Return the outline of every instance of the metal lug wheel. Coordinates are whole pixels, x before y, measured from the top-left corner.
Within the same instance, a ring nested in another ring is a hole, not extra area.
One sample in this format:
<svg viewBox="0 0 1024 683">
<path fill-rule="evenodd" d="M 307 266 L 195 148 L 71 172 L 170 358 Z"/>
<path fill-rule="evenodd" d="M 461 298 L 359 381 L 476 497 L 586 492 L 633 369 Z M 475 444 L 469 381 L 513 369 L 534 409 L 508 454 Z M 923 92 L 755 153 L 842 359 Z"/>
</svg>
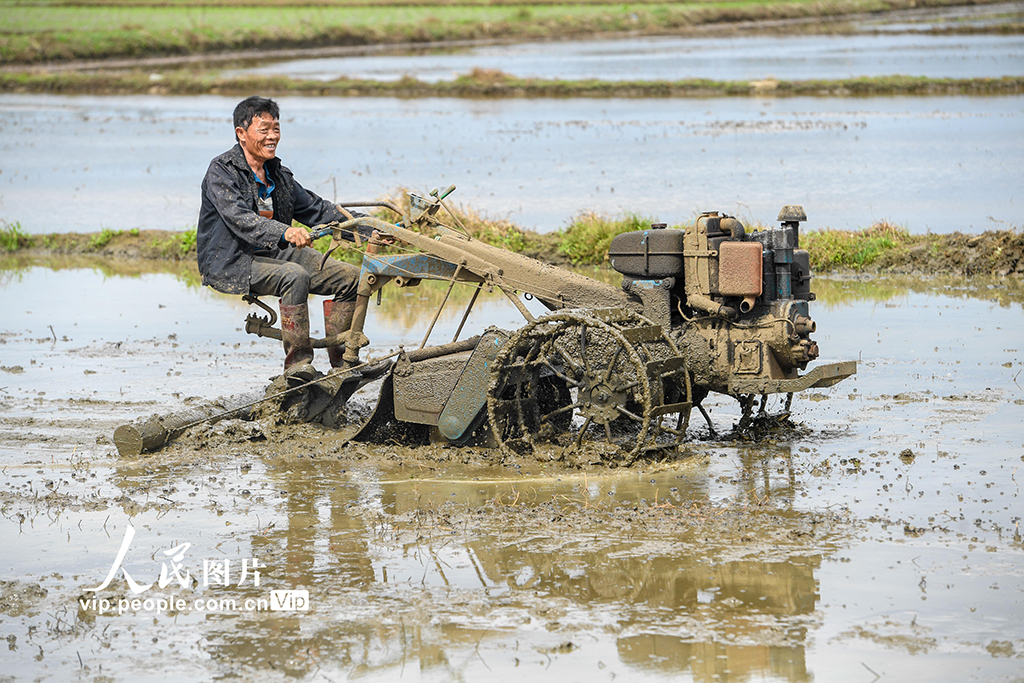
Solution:
<svg viewBox="0 0 1024 683">
<path fill-rule="evenodd" d="M 525 326 L 510 338 L 495 360 L 488 400 L 488 415 L 494 437 L 505 452 L 517 454 L 547 450 L 547 457 L 560 458 L 572 453 L 587 452 L 602 459 L 621 459 L 628 463 L 647 450 L 672 449 L 682 441 L 689 418 L 691 395 L 689 376 L 674 343 L 656 326 L 636 314 L 614 310 L 603 314 L 599 311 L 565 311 L 552 314 Z"/>
</svg>

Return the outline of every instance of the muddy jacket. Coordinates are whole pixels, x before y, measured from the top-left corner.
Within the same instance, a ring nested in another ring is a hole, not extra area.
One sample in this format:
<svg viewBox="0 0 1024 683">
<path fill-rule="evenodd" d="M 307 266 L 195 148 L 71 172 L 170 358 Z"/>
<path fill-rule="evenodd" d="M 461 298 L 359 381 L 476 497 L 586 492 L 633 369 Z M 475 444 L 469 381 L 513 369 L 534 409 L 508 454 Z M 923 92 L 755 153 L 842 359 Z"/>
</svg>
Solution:
<svg viewBox="0 0 1024 683">
<path fill-rule="evenodd" d="M 347 220 L 334 205 L 302 187 L 294 180 L 292 172 L 275 157 L 265 163 L 265 170 L 277 185 L 273 193 L 274 214 L 272 219 L 262 217 L 257 210 L 257 183 L 240 146 L 236 146 L 212 160 L 202 184 L 202 201 L 197 230 L 197 258 L 203 284 L 228 294 L 244 294 L 249 292 L 250 266 L 258 250 L 263 257 L 283 253 L 277 245 L 294 219 L 307 226 Z"/>
</svg>

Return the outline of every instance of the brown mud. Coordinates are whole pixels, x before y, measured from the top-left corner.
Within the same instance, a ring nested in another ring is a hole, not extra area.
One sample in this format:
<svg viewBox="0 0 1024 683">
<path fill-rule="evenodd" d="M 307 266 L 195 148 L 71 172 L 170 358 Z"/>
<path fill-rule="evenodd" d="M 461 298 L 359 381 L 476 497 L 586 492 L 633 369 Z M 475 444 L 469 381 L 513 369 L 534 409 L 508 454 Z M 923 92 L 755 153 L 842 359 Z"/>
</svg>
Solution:
<svg viewBox="0 0 1024 683">
<path fill-rule="evenodd" d="M 1012 276 L 1024 276 L 1024 233 L 1010 230 L 1000 230 L 974 234 L 953 233 L 945 235 L 924 235 L 906 248 L 880 254 L 871 267 L 871 271 L 899 274 L 926 275 L 942 274 Z"/>
<path fill-rule="evenodd" d="M 1024 290 L 1020 278 L 856 277 L 818 279 L 813 307 L 823 350 L 835 358 L 859 358 L 859 375 L 832 388 L 798 396 L 791 421 L 758 438 L 707 438 L 698 418 L 682 451 L 670 460 L 641 460 L 629 468 L 534 458 L 505 460 L 492 449 L 344 443 L 377 398 L 370 384 L 347 405 L 339 433 L 274 416 L 196 426 L 158 453 L 119 458 L 109 438 L 119 423 L 179 406 L 195 393 L 221 393 L 279 372 L 280 348 L 269 342 L 243 346 L 238 301 L 210 297 L 164 273 L 130 280 L 84 269 L 2 271 L 6 316 L 0 335 L 0 362 L 23 372 L 0 372 L 0 544 L 9 549 L 0 568 L 0 641 L 4 642 L 4 677 L 41 681 L 295 680 L 567 680 L 839 682 L 876 679 L 1018 683 L 1023 652 L 1020 498 L 1024 443 L 1020 422 Z M 271 590 L 309 590 L 308 610 L 246 609 L 245 599 L 268 599 Z M 100 590 L 129 527 L 135 534 L 122 565 L 145 589 L 135 595 L 120 573 Z M 715 425 L 725 433 L 740 415 L 734 401 L 708 399 Z M 176 548 L 191 579 L 158 583 Z M 206 585 L 205 563 L 230 561 L 230 583 Z M 426 303 L 410 298 L 409 330 L 421 330 Z M 242 561 L 259 561 L 261 584 L 240 581 Z M 94 301 L 137 301 L 133 317 Z M 185 316 L 200 320 L 211 310 L 206 328 L 187 328 Z M 181 601 L 159 612 L 159 599 Z M 377 336 L 388 321 L 374 318 Z"/>
</svg>

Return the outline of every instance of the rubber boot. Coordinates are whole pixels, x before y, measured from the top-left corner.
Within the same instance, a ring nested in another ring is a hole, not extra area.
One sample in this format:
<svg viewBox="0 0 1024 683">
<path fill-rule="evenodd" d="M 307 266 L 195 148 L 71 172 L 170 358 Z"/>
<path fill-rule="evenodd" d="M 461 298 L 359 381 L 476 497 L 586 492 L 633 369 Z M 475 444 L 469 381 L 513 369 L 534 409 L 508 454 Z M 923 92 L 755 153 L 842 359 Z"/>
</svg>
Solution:
<svg viewBox="0 0 1024 683">
<path fill-rule="evenodd" d="M 346 332 L 350 329 L 356 304 L 354 301 L 324 300 L 325 335 L 328 337 Z M 382 376 L 391 366 L 390 361 L 383 361 L 361 367 L 358 371 L 364 380 L 373 380 Z M 343 358 L 345 350 L 345 344 L 327 348 L 332 368 L 344 368 L 346 364 Z"/>
<path fill-rule="evenodd" d="M 323 301 L 325 328 L 325 336 L 329 337 L 346 332 L 351 327 L 355 306 L 355 301 L 340 301 L 328 299 Z M 327 347 L 331 367 L 336 368 L 344 367 L 343 357 L 345 347 L 344 343 L 335 346 Z"/>
<path fill-rule="evenodd" d="M 307 374 L 311 380 L 315 373 L 312 363 L 313 357 L 313 350 L 309 335 L 309 319 L 308 306 L 305 302 L 301 304 L 288 304 L 280 303 L 281 325 L 282 339 L 285 355 L 284 365 L 285 375 L 290 378 L 305 379 Z"/>
</svg>

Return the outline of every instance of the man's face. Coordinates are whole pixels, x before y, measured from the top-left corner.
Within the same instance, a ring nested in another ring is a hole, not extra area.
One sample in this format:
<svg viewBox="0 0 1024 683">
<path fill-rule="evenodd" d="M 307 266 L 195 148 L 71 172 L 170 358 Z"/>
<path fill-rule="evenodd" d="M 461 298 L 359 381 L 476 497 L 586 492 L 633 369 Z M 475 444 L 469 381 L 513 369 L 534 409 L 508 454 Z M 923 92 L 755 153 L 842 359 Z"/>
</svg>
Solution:
<svg viewBox="0 0 1024 683">
<path fill-rule="evenodd" d="M 253 118 L 247 130 L 240 127 L 235 128 L 239 142 L 243 149 L 252 160 L 262 163 L 275 157 L 277 145 L 280 139 L 280 121 L 265 113 Z"/>
</svg>

